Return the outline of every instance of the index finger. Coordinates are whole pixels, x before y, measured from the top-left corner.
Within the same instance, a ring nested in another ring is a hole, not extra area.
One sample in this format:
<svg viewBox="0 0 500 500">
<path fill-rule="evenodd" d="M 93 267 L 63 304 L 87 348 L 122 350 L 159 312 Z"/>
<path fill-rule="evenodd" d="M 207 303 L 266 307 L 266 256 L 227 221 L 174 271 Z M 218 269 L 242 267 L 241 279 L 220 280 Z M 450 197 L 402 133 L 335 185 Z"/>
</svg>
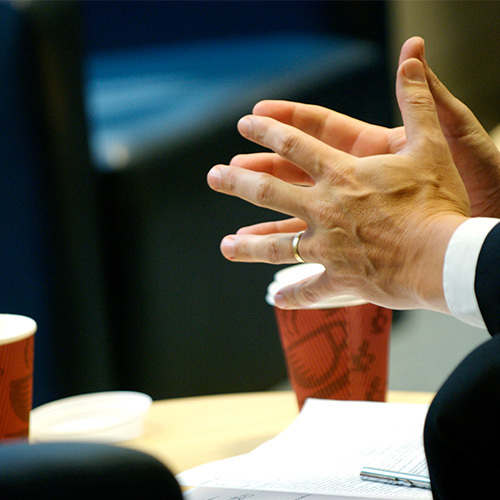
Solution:
<svg viewBox="0 0 500 500">
<path fill-rule="evenodd" d="M 352 154 L 360 135 L 369 131 L 370 135 L 380 138 L 380 143 L 386 145 L 384 139 L 387 135 L 387 128 L 369 124 L 349 116 L 320 106 L 286 101 L 265 100 L 255 104 L 253 111 L 253 115 L 267 116 L 294 127 L 310 135 L 335 148 Z"/>
<path fill-rule="evenodd" d="M 272 150 L 280 156 L 298 166 L 316 180 L 322 177 L 325 165 L 336 165 L 340 166 L 346 162 L 351 163 L 352 156 L 325 144 L 321 141 L 291 126 L 265 116 L 248 115 L 240 119 L 238 123 L 238 129 L 242 136 L 254 142 Z"/>
</svg>

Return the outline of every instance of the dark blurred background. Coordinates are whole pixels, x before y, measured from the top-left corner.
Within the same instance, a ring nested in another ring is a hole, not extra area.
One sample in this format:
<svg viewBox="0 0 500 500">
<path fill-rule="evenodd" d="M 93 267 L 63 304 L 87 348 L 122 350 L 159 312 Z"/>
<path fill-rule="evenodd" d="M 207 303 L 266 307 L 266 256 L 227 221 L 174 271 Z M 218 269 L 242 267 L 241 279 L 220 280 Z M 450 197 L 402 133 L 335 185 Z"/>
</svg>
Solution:
<svg viewBox="0 0 500 500">
<path fill-rule="evenodd" d="M 268 389 L 287 377 L 272 309 L 264 302 L 266 288 L 277 269 L 266 265 L 245 265 L 226 262 L 219 253 L 220 238 L 244 225 L 279 216 L 213 192 L 206 186 L 205 175 L 213 163 L 226 162 L 236 153 L 257 150 L 236 134 L 235 122 L 262 98 L 284 98 L 319 104 L 383 125 L 392 125 L 392 71 L 388 71 L 389 49 L 386 2 L 247 1 L 243 2 L 135 1 L 0 2 L 0 311 L 29 315 L 37 321 L 34 405 L 73 394 L 103 390 L 140 390 L 158 398 Z"/>
</svg>

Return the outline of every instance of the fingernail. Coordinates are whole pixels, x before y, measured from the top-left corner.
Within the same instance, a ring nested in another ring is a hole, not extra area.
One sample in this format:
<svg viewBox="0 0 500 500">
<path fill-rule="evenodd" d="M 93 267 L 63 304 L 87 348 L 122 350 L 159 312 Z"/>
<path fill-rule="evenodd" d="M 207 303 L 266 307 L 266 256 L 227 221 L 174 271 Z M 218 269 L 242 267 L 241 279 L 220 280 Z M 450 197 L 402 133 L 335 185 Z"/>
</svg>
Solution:
<svg viewBox="0 0 500 500">
<path fill-rule="evenodd" d="M 233 237 L 229 236 L 223 239 L 220 246 L 221 251 L 224 256 L 228 259 L 234 259 L 235 255 L 235 242 Z"/>
<path fill-rule="evenodd" d="M 212 189 L 216 190 L 220 189 L 221 185 L 221 172 L 219 168 L 218 167 L 214 167 L 208 172 L 207 177 L 207 181 L 209 185 Z"/>
<path fill-rule="evenodd" d="M 238 125 L 238 129 L 240 133 L 244 136 L 249 135 L 251 127 L 251 121 L 248 117 L 244 117 L 239 120 Z"/>
<path fill-rule="evenodd" d="M 277 292 L 274 297 L 274 302 L 276 307 L 283 309 L 287 309 L 287 305 L 284 298 L 283 294 L 281 292 Z"/>
<path fill-rule="evenodd" d="M 422 58 L 425 62 L 426 59 L 425 48 L 425 41 L 426 40 L 422 39 L 421 48 L 421 52 Z"/>
<path fill-rule="evenodd" d="M 411 59 L 407 61 L 403 67 L 403 72 L 406 78 L 413 81 L 421 83 L 425 82 L 425 74 L 424 69 L 422 64 L 419 60 L 415 59 Z"/>
</svg>

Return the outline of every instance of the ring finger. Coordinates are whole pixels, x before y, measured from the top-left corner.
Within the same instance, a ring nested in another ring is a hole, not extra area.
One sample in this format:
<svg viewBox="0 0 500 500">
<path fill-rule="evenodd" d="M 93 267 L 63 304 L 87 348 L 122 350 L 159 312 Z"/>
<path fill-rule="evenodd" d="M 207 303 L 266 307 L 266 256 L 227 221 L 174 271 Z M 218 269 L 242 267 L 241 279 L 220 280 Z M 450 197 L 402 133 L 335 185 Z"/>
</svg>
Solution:
<svg viewBox="0 0 500 500">
<path fill-rule="evenodd" d="M 235 235 L 230 235 L 223 239 L 221 243 L 221 252 L 229 260 L 241 262 L 258 262 L 274 264 L 289 264 L 298 262 L 293 250 L 293 241 L 297 233 L 280 233 L 282 234 L 260 235 L 249 234 Z M 303 238 L 300 238 L 296 248 L 301 258 L 305 261 Z"/>
</svg>

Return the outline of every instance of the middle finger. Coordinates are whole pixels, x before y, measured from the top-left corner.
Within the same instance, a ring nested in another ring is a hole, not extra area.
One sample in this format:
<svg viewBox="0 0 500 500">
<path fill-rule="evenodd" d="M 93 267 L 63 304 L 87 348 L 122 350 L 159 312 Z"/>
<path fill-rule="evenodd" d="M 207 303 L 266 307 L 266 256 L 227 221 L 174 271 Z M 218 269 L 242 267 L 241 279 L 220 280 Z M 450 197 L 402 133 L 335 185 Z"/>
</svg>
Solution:
<svg viewBox="0 0 500 500">
<path fill-rule="evenodd" d="M 230 164 L 251 170 L 261 172 L 265 172 L 292 184 L 307 185 L 312 185 L 315 183 L 306 172 L 292 163 L 282 158 L 275 153 L 265 152 L 258 152 L 260 153 L 242 154 L 237 155 L 231 159 Z"/>
<path fill-rule="evenodd" d="M 256 143 L 269 148 L 283 158 L 295 164 L 307 173 L 315 180 L 319 180 L 327 163 L 332 166 L 339 165 L 352 161 L 352 156 L 329 146 L 317 139 L 293 127 L 264 116 L 249 115 L 242 118 L 238 123 L 238 130 L 244 137 Z"/>
</svg>

